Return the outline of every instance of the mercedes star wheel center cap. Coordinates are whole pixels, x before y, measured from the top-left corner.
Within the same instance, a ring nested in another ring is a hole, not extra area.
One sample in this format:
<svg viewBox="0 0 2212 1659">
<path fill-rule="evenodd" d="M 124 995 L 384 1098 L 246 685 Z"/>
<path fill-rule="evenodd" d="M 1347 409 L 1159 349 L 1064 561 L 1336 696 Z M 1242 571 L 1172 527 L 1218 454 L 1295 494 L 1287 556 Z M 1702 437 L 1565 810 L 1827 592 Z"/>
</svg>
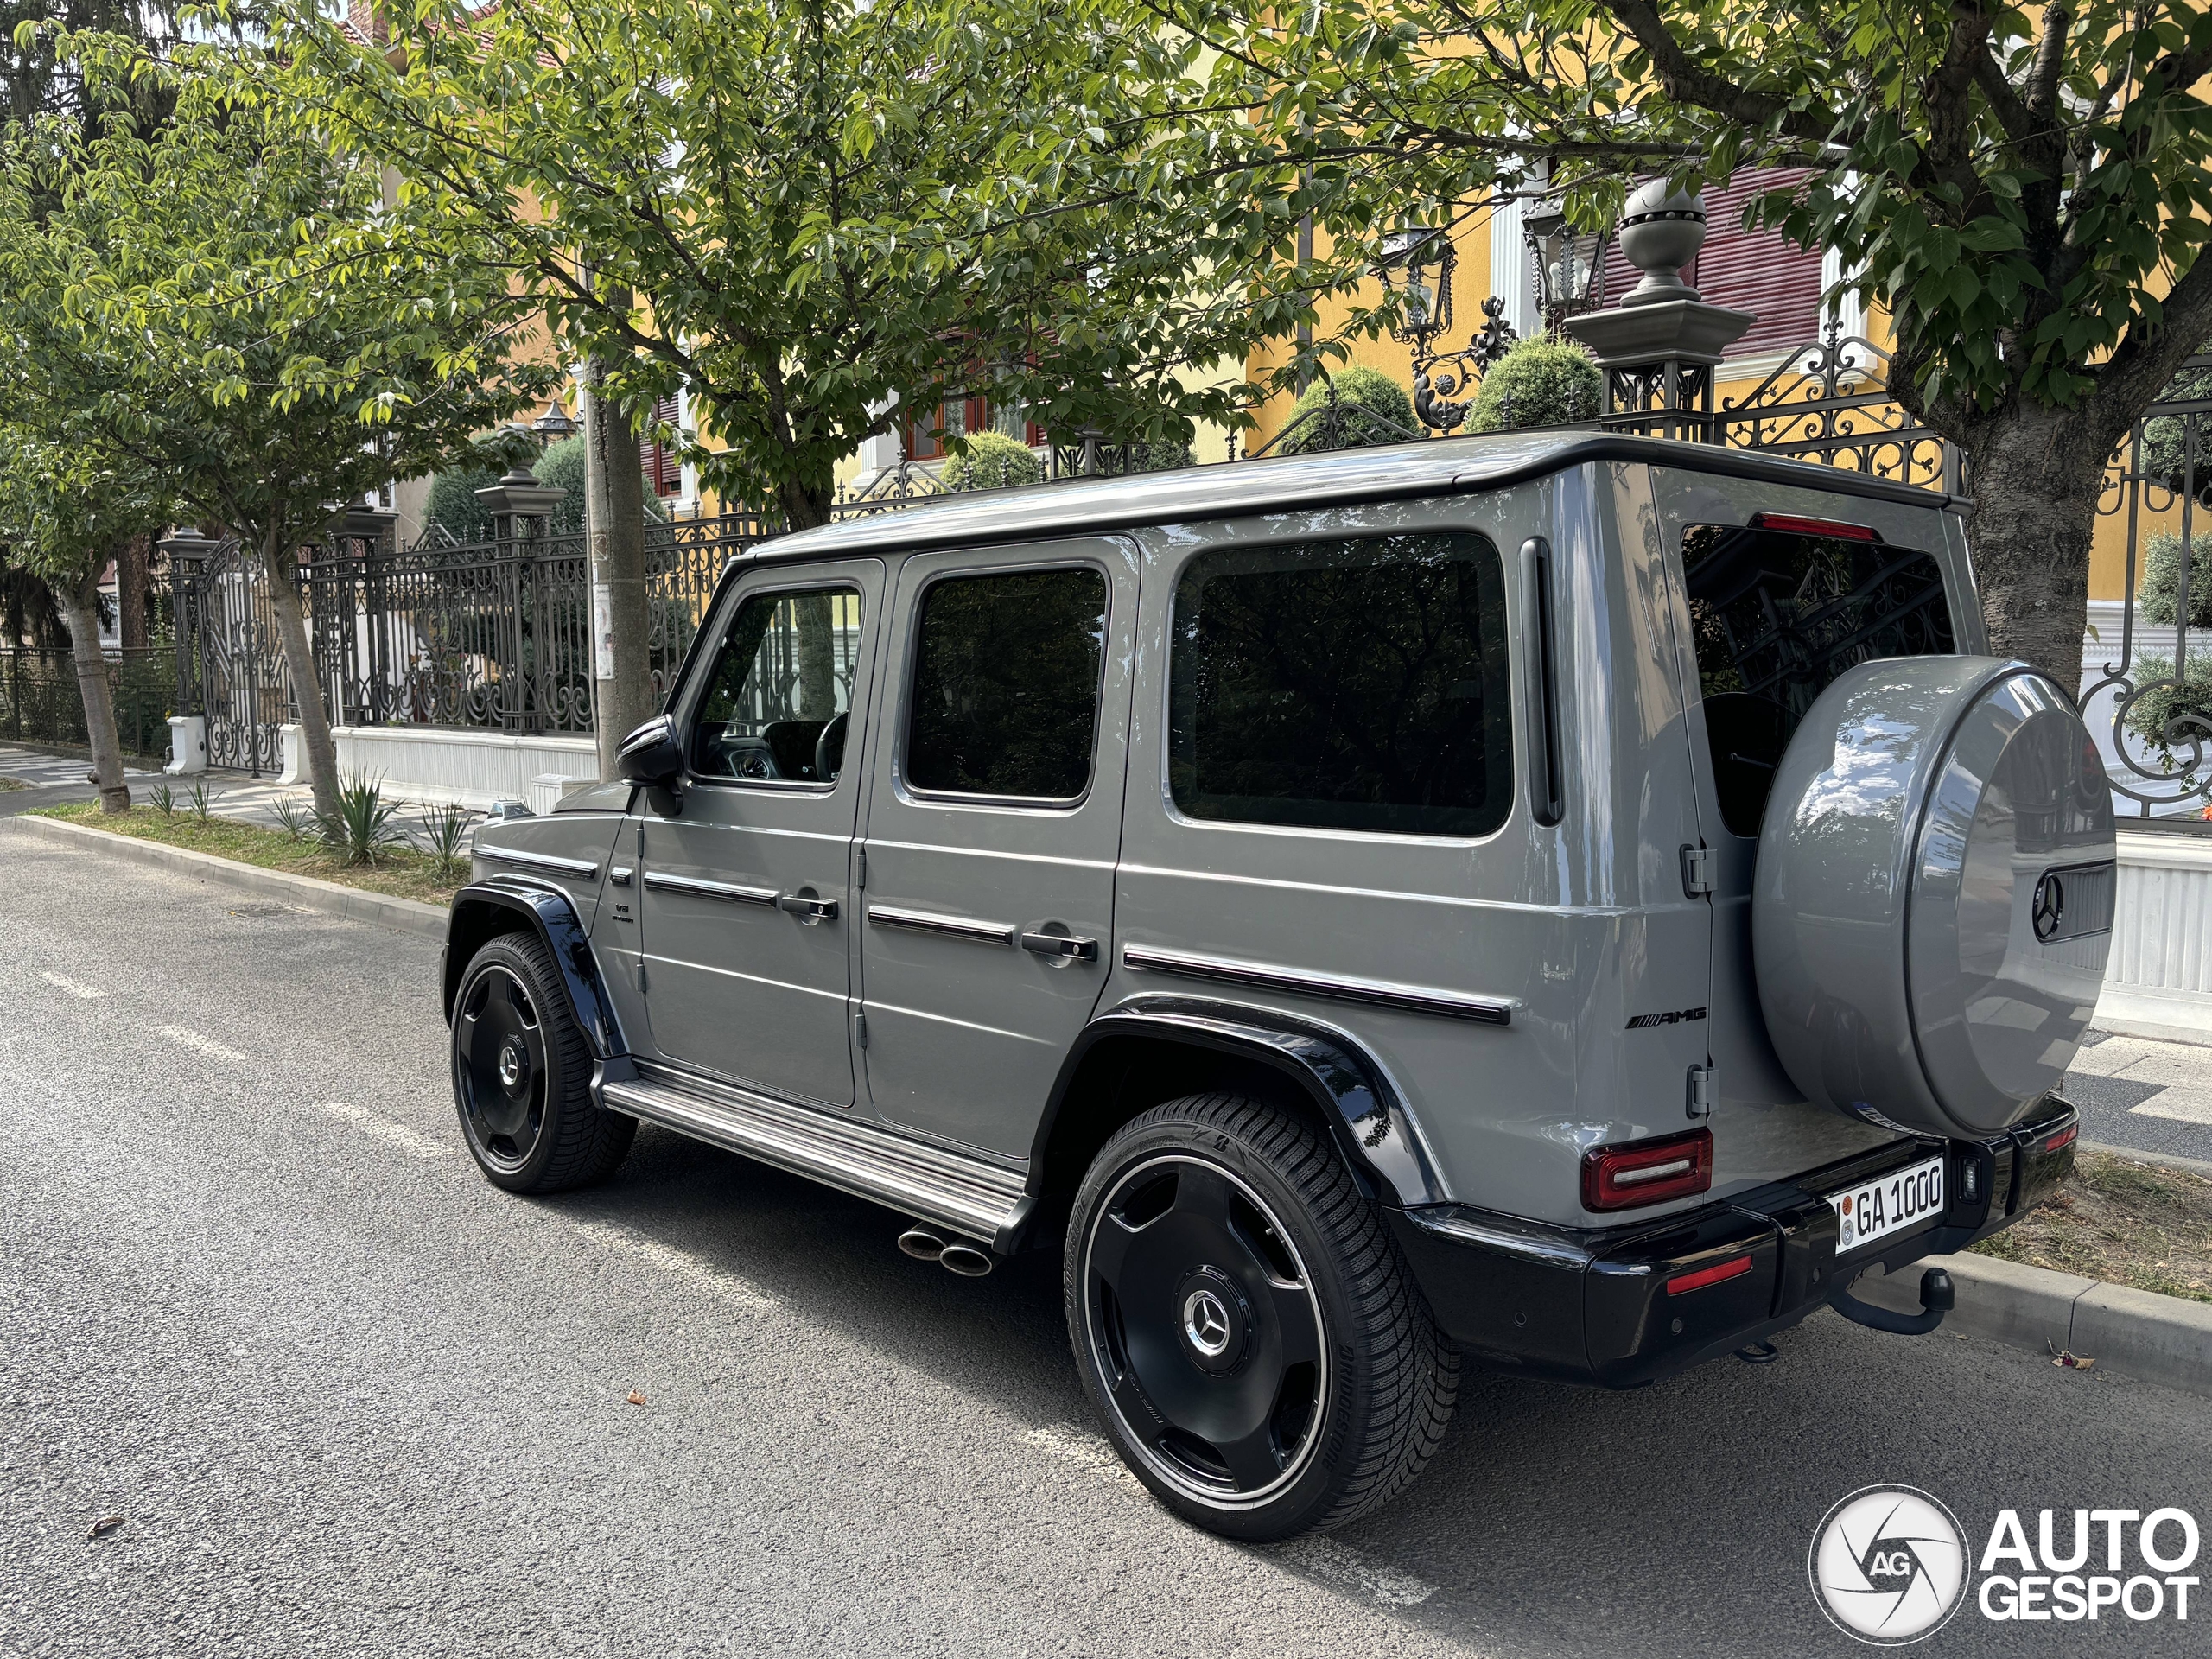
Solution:
<svg viewBox="0 0 2212 1659">
<path fill-rule="evenodd" d="M 1191 1291 L 1184 1301 L 1183 1325 L 1186 1338 L 1198 1353 L 1208 1359 L 1217 1359 L 1228 1349 L 1233 1332 L 1228 1312 L 1213 1291 L 1202 1287 Z"/>
<path fill-rule="evenodd" d="M 522 1074 L 524 1061 L 519 1046 L 511 1040 L 501 1047 L 499 1060 L 499 1077 L 503 1086 L 511 1091 L 516 1088 Z"/>
</svg>

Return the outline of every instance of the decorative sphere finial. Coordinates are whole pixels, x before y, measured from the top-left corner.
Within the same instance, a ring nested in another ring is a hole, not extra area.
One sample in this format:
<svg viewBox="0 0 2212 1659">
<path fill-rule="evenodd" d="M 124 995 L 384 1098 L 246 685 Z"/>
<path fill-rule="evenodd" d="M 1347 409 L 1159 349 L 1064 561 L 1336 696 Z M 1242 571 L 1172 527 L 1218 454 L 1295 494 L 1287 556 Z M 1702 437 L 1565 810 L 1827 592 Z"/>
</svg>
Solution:
<svg viewBox="0 0 2212 1659">
<path fill-rule="evenodd" d="M 1707 213 L 1701 194 L 1671 188 L 1665 179 L 1648 181 L 1630 194 L 1620 221 L 1619 246 L 1630 264 L 1645 273 L 1638 285 L 1618 302 L 1624 308 L 1680 300 L 1699 301 L 1701 294 L 1681 280 L 1680 270 L 1694 258 L 1706 238 Z"/>
</svg>

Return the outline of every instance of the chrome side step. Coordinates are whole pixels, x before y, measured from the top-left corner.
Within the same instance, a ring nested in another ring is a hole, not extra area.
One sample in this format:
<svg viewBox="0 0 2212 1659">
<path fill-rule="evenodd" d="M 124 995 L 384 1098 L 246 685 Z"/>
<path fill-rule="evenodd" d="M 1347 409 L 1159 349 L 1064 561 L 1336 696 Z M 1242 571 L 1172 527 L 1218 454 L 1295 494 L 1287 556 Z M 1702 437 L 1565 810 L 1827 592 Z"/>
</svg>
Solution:
<svg viewBox="0 0 2212 1659">
<path fill-rule="evenodd" d="M 823 1109 L 804 1107 L 641 1064 L 637 1080 L 607 1080 L 601 1089 L 607 1106 L 999 1246 L 1009 1246 L 1029 1207 L 1024 1174 Z"/>
</svg>

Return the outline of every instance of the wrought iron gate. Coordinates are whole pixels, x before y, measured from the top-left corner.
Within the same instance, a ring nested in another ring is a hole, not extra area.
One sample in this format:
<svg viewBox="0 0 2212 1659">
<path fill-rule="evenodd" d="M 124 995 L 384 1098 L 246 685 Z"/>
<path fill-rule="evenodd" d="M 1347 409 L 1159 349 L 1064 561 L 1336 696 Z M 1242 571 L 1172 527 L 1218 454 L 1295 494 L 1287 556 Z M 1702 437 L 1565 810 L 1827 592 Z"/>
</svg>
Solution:
<svg viewBox="0 0 2212 1659">
<path fill-rule="evenodd" d="M 256 777 L 282 769 L 280 727 L 293 716 L 294 702 L 268 589 L 268 573 L 262 561 L 233 540 L 213 544 L 206 553 L 172 553 L 172 577 L 177 640 L 177 709 L 206 716 L 207 762 L 213 766 L 245 769 Z"/>
</svg>

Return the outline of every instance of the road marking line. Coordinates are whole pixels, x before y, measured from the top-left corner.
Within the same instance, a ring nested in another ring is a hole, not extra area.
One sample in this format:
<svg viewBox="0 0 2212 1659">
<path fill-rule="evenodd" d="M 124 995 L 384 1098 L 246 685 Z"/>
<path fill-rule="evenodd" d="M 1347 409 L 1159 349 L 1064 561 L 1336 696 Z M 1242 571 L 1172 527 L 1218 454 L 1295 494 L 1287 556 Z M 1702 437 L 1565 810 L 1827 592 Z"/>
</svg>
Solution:
<svg viewBox="0 0 2212 1659">
<path fill-rule="evenodd" d="M 83 999 L 97 999 L 105 995 L 101 989 L 51 971 L 42 971 L 41 976 L 46 982 L 73 996 Z"/>
<path fill-rule="evenodd" d="M 2162 1096 L 2129 1109 L 2132 1115 L 2202 1125 L 2212 1125 L 2212 1102 L 2198 1100 L 2178 1100 L 2169 1102 Z"/>
<path fill-rule="evenodd" d="M 734 1275 L 721 1272 L 696 1257 L 621 1224 L 609 1221 L 595 1220 L 576 1222 L 576 1230 L 590 1241 L 648 1263 L 731 1305 L 755 1312 L 772 1310 L 782 1305 L 779 1298 Z"/>
<path fill-rule="evenodd" d="M 1069 1425 L 1056 1425 L 1027 1430 L 1021 1438 L 1052 1456 L 1080 1466 L 1113 1484 L 1140 1493 L 1146 1491 L 1106 1440 L 1098 1434 Z"/>
<path fill-rule="evenodd" d="M 450 1155 L 449 1147 L 409 1127 L 384 1118 L 365 1109 L 346 1102 L 327 1103 L 321 1109 L 328 1116 L 355 1127 L 365 1134 L 400 1147 L 420 1160 L 441 1159 Z"/>
<path fill-rule="evenodd" d="M 1386 1605 L 1417 1606 L 1435 1594 L 1437 1586 L 1382 1562 L 1354 1548 L 1326 1536 L 1305 1536 L 1275 1547 L 1269 1552 L 1293 1567 L 1340 1587 L 1358 1589 Z"/>
<path fill-rule="evenodd" d="M 175 1044 L 213 1058 L 237 1063 L 247 1062 L 248 1057 L 200 1033 L 181 1026 L 168 1025 L 158 1027 L 156 1034 Z"/>
</svg>

